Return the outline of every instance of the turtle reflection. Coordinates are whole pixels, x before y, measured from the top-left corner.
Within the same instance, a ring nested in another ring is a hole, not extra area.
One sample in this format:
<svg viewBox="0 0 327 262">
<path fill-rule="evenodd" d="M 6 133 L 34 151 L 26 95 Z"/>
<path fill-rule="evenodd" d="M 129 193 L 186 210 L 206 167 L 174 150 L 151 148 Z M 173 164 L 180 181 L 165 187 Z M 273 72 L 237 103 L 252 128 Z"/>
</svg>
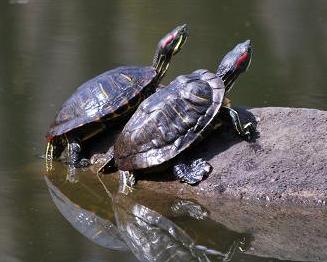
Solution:
<svg viewBox="0 0 327 262">
<path fill-rule="evenodd" d="M 59 188 L 55 186 L 47 176 L 45 176 L 45 180 L 49 190 L 49 192 L 53 201 L 60 212 L 69 222 L 76 230 L 93 242 L 101 246 L 114 250 L 129 250 L 123 241 L 120 236 L 117 228 L 110 220 L 102 218 L 95 213 L 82 208 L 74 203 L 66 196 L 61 192 Z"/>
<path fill-rule="evenodd" d="M 211 249 L 201 245 L 197 245 L 191 237 L 182 229 L 170 220 L 161 215 L 157 212 L 137 203 L 127 209 L 118 202 L 115 208 L 118 228 L 126 243 L 137 258 L 141 261 L 230 261 L 237 248 L 244 244 L 241 240 L 235 241 L 226 253 L 217 250 Z"/>
<path fill-rule="evenodd" d="M 112 250 L 129 250 L 141 261 L 231 261 L 232 257 L 236 250 L 241 251 L 247 240 L 245 234 L 234 233 L 232 238 L 226 247 L 226 239 L 224 239 L 225 245 L 221 245 L 220 241 L 211 241 L 210 248 L 206 241 L 194 241 L 193 236 L 187 232 L 187 227 L 183 228 L 167 218 L 166 211 L 163 210 L 164 216 L 146 205 L 136 197 L 134 191 L 129 194 L 118 192 L 112 189 L 113 185 L 118 185 L 112 176 L 101 177 L 88 174 L 86 172 L 79 174 L 79 181 L 74 184 L 66 182 L 65 175 L 54 174 L 49 177 L 45 176 L 45 180 L 52 198 L 61 214 L 65 217 L 74 228 L 93 242 Z M 185 221 L 190 219 L 195 223 L 202 223 L 208 219 L 208 212 L 199 205 L 187 200 L 175 200 L 166 208 L 172 217 Z M 222 233 L 220 227 L 216 234 L 226 235 L 226 231 Z M 107 216 L 105 210 L 109 210 L 113 214 Z M 205 231 L 214 231 L 208 227 Z"/>
</svg>

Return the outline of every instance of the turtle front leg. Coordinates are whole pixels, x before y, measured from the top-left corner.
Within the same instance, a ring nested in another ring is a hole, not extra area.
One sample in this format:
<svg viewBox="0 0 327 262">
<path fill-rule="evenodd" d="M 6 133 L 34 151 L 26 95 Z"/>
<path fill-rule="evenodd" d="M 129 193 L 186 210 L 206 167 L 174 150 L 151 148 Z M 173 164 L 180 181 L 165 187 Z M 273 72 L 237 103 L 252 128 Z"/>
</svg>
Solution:
<svg viewBox="0 0 327 262">
<path fill-rule="evenodd" d="M 73 165 L 76 168 L 81 168 L 86 167 L 90 165 L 90 161 L 87 159 L 81 157 L 81 151 L 82 151 L 80 143 L 75 140 L 73 140 L 68 142 L 68 163 L 69 165 Z"/>
<path fill-rule="evenodd" d="M 173 166 L 173 172 L 174 176 L 182 182 L 185 182 L 191 185 L 197 184 L 198 182 L 202 181 L 204 176 L 207 176 L 210 172 L 212 168 L 210 164 L 202 159 L 198 159 L 194 160 L 189 164 L 183 163 L 184 162 L 179 162 Z"/>
<path fill-rule="evenodd" d="M 243 138 L 248 141 L 252 139 L 254 136 L 256 131 L 254 126 L 252 122 L 249 122 L 243 125 L 240 120 L 237 111 L 229 107 L 222 106 L 221 109 L 220 113 L 225 117 L 228 117 L 231 121 L 233 125 L 234 128 L 238 134 L 239 135 Z"/>
</svg>

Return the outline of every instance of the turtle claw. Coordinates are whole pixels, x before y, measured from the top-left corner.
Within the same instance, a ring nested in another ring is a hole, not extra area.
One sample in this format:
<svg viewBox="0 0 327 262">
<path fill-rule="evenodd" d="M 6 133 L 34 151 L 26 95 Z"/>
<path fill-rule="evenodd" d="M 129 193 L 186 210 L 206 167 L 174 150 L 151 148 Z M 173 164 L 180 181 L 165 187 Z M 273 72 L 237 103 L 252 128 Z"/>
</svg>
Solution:
<svg viewBox="0 0 327 262">
<path fill-rule="evenodd" d="M 174 174 L 176 178 L 178 178 L 181 182 L 185 182 L 189 184 L 194 185 L 203 180 L 203 177 L 208 175 L 212 169 L 211 165 L 202 159 L 198 159 L 189 164 L 181 163 L 174 166 L 173 171 Z"/>
</svg>

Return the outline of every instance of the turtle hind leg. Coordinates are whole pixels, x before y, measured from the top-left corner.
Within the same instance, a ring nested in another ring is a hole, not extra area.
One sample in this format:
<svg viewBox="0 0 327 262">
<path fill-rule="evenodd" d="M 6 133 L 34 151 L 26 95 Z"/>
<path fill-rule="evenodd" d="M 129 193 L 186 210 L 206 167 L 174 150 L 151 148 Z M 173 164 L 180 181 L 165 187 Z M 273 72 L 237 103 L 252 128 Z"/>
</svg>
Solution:
<svg viewBox="0 0 327 262">
<path fill-rule="evenodd" d="M 201 158 L 196 160 L 195 160 L 188 164 L 182 162 L 175 164 L 173 168 L 173 172 L 174 176 L 182 182 L 185 182 L 189 184 L 194 185 L 203 180 L 203 178 L 209 174 L 212 168 L 210 164 L 202 159 Z"/>
</svg>

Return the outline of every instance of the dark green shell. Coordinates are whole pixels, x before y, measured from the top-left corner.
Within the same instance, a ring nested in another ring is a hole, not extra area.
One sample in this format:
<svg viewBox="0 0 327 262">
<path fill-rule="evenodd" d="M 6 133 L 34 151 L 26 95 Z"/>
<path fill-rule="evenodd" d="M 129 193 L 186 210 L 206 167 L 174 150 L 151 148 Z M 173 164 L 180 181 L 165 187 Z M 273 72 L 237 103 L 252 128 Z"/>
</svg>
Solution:
<svg viewBox="0 0 327 262">
<path fill-rule="evenodd" d="M 51 139 L 52 137 L 59 136 L 81 126 L 104 118 L 107 120 L 119 117 L 129 112 L 145 98 L 150 89 L 156 87 L 151 87 L 152 82 L 156 75 L 156 70 L 152 67 L 148 67 L 126 66 L 107 71 L 100 75 L 82 84 L 68 100 L 62 106 L 48 132 L 47 137 Z"/>
<path fill-rule="evenodd" d="M 180 76 L 166 87 L 157 92 L 141 103 L 137 110 L 128 122 L 117 140 L 115 144 L 115 160 L 120 170 L 134 170 L 157 166 L 173 158 L 199 139 L 204 132 L 212 126 L 210 125 L 220 109 L 224 97 L 225 89 L 222 80 L 216 75 L 205 70 L 198 70 L 189 75 Z"/>
</svg>

